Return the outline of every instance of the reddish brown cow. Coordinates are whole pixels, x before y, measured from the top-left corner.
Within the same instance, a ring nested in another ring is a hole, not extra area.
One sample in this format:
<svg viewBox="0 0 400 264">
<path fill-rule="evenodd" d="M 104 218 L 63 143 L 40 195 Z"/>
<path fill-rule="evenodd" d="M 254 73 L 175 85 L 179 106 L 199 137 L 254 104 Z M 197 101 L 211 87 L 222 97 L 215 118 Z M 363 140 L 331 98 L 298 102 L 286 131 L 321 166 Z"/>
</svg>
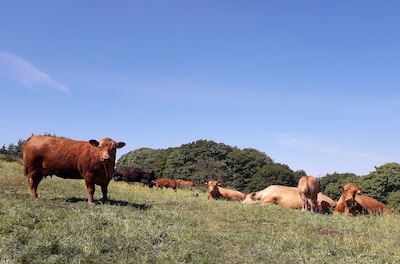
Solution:
<svg viewBox="0 0 400 264">
<path fill-rule="evenodd" d="M 197 186 L 197 183 L 195 182 L 182 180 L 180 179 L 176 179 L 176 184 L 177 182 L 178 186 L 188 186 L 192 187 Z"/>
<path fill-rule="evenodd" d="M 353 216 L 360 214 L 374 214 L 372 215 L 381 214 L 389 214 L 388 208 L 382 203 L 370 197 L 357 195 L 357 193 L 361 192 L 364 190 L 352 183 L 349 183 L 344 186 L 339 186 L 339 189 L 343 192 L 337 203 L 334 213 L 337 214 L 343 214 Z"/>
<path fill-rule="evenodd" d="M 171 188 L 176 192 L 177 190 L 177 184 L 175 180 L 174 179 L 164 178 L 159 178 L 154 181 L 154 183 L 157 189 L 160 187 Z"/>
<path fill-rule="evenodd" d="M 116 149 L 125 146 L 125 142 L 117 142 L 109 138 L 102 139 L 99 143 L 97 140 L 79 141 L 62 138 L 43 136 L 30 136 L 27 140 L 23 148 L 24 172 L 28 177 L 28 182 L 30 190 L 30 196 L 35 199 L 38 199 L 37 188 L 44 176 L 54 175 L 66 179 L 84 179 L 86 184 L 88 195 L 88 203 L 93 203 L 93 195 L 95 191 L 95 184 L 100 185 L 103 196 L 102 201 L 107 202 L 107 191 L 109 183 L 113 176 L 116 154 Z"/>
<path fill-rule="evenodd" d="M 320 184 L 318 180 L 313 176 L 303 176 L 299 181 L 298 185 L 298 189 L 300 194 L 303 201 L 302 212 L 308 211 L 309 206 L 310 206 L 311 212 L 316 212 L 314 211 L 318 210 L 317 205 L 317 200 L 318 194 L 320 191 Z"/>
<path fill-rule="evenodd" d="M 262 190 L 257 192 L 253 192 L 247 195 L 243 203 L 250 204 L 260 203 L 261 204 L 273 204 L 294 209 L 301 209 L 303 205 L 303 201 L 297 187 L 293 187 L 277 185 L 272 185 Z M 337 204 L 332 199 L 325 195 L 321 193 L 318 193 L 317 202 L 319 211 L 321 211 L 326 213 L 330 212 L 330 208 L 332 208 Z"/>
<path fill-rule="evenodd" d="M 230 201 L 235 201 L 244 200 L 246 196 L 247 195 L 238 191 L 225 188 L 221 187 L 222 183 L 218 181 L 212 180 L 210 181 L 204 181 L 205 184 L 208 185 L 208 200 L 217 199 L 221 198 Z"/>
</svg>

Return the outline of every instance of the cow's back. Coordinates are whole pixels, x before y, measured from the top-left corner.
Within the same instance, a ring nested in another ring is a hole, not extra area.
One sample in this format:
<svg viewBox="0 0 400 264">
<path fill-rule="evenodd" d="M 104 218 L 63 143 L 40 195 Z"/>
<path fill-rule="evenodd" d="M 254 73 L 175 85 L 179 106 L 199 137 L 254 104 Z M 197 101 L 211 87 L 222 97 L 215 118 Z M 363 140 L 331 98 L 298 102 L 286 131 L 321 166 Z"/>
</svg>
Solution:
<svg viewBox="0 0 400 264">
<path fill-rule="evenodd" d="M 353 214 L 361 213 L 362 214 L 374 214 L 372 215 L 379 214 L 389 214 L 389 211 L 386 205 L 373 198 L 366 196 L 360 195 L 356 195 L 355 199 L 356 201 L 360 206 L 355 208 L 351 211 Z"/>
<path fill-rule="evenodd" d="M 242 201 L 246 198 L 246 194 L 243 193 L 239 191 L 228 189 L 223 187 L 217 186 L 219 193 L 225 200 L 234 201 Z"/>
<path fill-rule="evenodd" d="M 78 141 L 60 138 L 41 136 L 31 136 L 27 141 L 23 149 L 23 155 L 25 166 L 29 166 L 42 167 L 44 175 L 51 175 L 58 172 L 68 172 L 73 179 L 75 175 L 79 177 L 78 166 L 85 166 L 85 163 L 93 165 L 101 163 L 97 159 L 98 155 L 94 156 L 89 154 L 92 147 L 89 142 L 83 141 Z"/>
<path fill-rule="evenodd" d="M 255 198 L 260 198 L 260 203 L 265 204 L 273 204 L 291 208 L 296 209 L 301 208 L 302 204 L 301 198 L 297 188 L 293 187 L 278 185 L 272 185 L 259 192 L 259 193 Z"/>
</svg>

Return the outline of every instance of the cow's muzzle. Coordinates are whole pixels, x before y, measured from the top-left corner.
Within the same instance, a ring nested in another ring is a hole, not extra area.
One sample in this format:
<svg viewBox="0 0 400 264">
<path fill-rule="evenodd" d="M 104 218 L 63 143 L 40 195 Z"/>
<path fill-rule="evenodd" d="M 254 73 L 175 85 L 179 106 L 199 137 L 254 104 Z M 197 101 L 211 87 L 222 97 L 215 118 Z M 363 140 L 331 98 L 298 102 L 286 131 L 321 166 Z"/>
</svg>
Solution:
<svg viewBox="0 0 400 264">
<path fill-rule="evenodd" d="M 102 156 L 100 159 L 101 162 L 106 162 L 110 160 L 110 156 Z"/>
</svg>

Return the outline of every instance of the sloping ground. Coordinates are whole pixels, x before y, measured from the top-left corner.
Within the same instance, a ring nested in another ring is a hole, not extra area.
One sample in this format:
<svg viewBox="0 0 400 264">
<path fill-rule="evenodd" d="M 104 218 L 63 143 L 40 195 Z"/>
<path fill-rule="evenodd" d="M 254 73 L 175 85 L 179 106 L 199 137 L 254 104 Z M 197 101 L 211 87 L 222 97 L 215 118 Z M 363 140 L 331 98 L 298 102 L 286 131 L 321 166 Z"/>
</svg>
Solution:
<svg viewBox="0 0 400 264">
<path fill-rule="evenodd" d="M 276 206 L 245 205 L 238 202 L 208 201 L 204 192 L 199 189 L 180 190 L 176 193 L 169 189 L 157 190 L 135 185 L 111 182 L 109 188 L 110 204 L 91 206 L 86 203 L 86 190 L 83 180 L 64 180 L 56 177 L 44 179 L 37 189 L 41 199 L 35 202 L 29 198 L 26 178 L 21 172 L 21 164 L 0 162 L 0 263 L 346 263 L 396 263 L 400 261 L 399 244 L 399 215 L 383 217 L 351 217 L 305 213 Z M 101 195 L 100 188 L 97 187 L 95 199 L 100 199 Z"/>
</svg>

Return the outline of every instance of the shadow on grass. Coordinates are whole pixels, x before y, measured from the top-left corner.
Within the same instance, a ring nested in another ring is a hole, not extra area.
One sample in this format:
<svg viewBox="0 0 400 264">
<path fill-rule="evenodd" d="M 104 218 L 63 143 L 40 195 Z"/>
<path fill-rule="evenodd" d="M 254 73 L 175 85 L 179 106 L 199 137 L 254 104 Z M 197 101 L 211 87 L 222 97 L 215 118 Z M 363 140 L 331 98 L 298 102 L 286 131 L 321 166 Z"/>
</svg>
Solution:
<svg viewBox="0 0 400 264">
<path fill-rule="evenodd" d="M 152 206 L 147 204 L 143 204 L 131 203 L 126 201 L 116 200 L 109 199 L 109 200 L 104 204 L 113 206 L 130 207 L 140 210 L 147 210 L 151 209 Z M 69 197 L 64 200 L 63 198 L 54 198 L 50 200 L 60 200 L 66 203 L 74 204 L 75 203 L 87 203 L 87 199 L 85 198 Z M 103 205 L 104 203 L 100 201 L 95 201 L 95 205 Z"/>
</svg>

